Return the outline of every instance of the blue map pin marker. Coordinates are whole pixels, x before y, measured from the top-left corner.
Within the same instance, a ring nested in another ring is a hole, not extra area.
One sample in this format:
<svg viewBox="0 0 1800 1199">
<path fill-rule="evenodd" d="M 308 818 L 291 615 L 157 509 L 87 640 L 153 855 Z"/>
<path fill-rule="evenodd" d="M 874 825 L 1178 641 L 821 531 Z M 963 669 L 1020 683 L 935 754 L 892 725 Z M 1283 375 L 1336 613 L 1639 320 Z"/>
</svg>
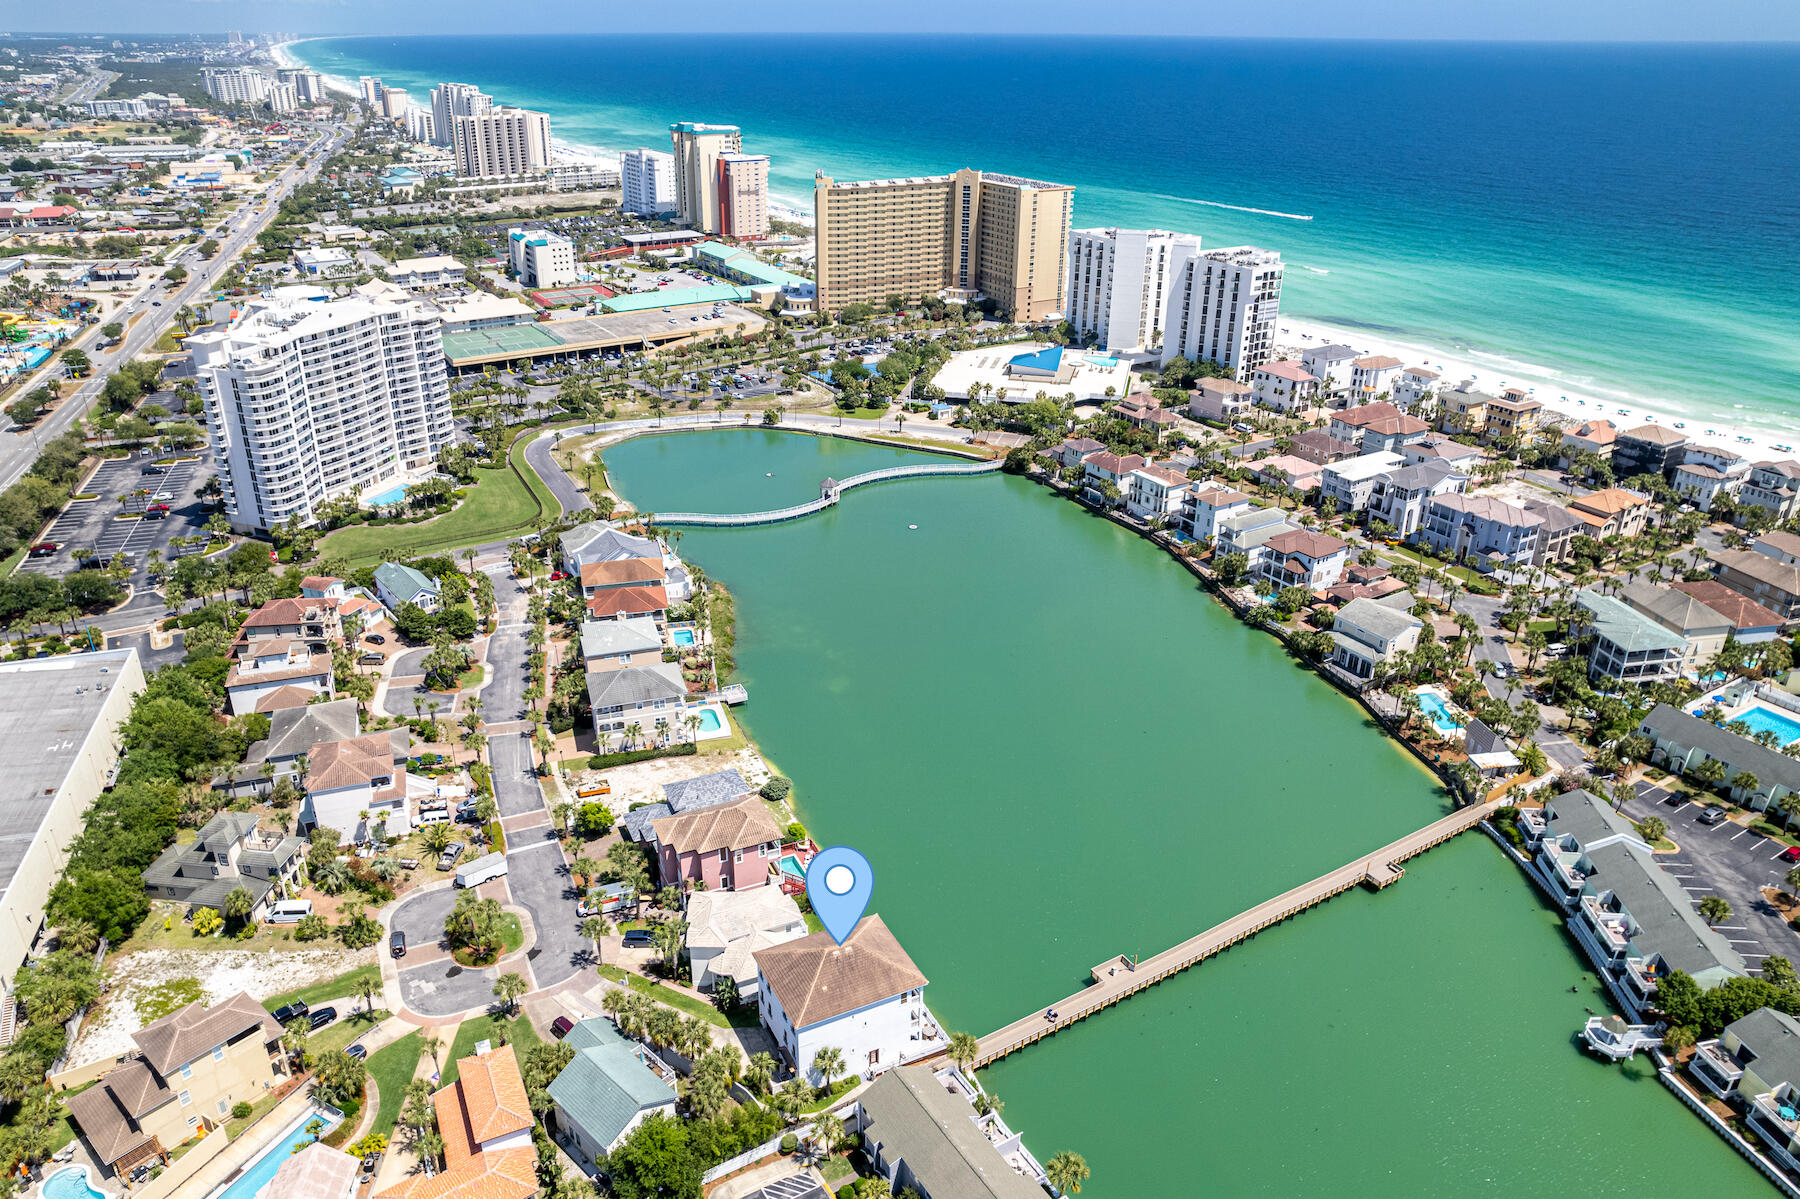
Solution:
<svg viewBox="0 0 1800 1199">
<path fill-rule="evenodd" d="M 865 912 L 872 890 L 872 870 L 868 861 L 861 853 L 847 846 L 835 846 L 823 850 L 814 857 L 806 869 L 805 880 L 809 901 L 828 932 L 840 946 L 855 929 Z"/>
</svg>

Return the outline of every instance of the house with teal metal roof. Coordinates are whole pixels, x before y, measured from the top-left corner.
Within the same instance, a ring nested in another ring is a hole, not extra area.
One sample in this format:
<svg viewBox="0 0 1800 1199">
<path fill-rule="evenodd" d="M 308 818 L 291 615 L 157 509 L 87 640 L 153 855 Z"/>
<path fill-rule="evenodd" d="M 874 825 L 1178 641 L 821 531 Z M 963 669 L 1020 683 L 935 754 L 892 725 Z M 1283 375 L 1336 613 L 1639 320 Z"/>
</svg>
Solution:
<svg viewBox="0 0 1800 1199">
<path fill-rule="evenodd" d="M 436 612 L 440 605 L 440 593 L 436 582 L 415 568 L 399 563 L 387 562 L 376 568 L 374 573 L 377 595 L 390 612 L 397 612 L 402 605 L 411 603 L 428 612 Z"/>
<path fill-rule="evenodd" d="M 624 1036 L 609 1019 L 593 1016 L 574 1025 L 564 1039 L 575 1051 L 575 1056 L 546 1089 L 554 1104 L 556 1127 L 560 1141 L 590 1174 L 598 1157 L 616 1148 L 642 1120 L 657 1110 L 673 1116 L 676 1099 L 673 1072 L 640 1044 Z"/>
</svg>

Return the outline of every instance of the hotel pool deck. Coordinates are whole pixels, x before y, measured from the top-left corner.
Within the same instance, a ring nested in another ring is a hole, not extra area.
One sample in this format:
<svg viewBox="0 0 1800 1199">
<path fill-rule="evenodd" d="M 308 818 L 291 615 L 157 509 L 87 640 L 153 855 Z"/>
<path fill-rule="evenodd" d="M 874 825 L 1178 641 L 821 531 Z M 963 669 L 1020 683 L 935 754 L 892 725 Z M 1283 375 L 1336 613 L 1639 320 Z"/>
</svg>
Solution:
<svg viewBox="0 0 1800 1199">
<path fill-rule="evenodd" d="M 1777 747 L 1782 747 L 1800 740 L 1800 717 L 1761 702 L 1752 702 L 1724 716 L 1722 723 L 1729 724 L 1741 721 L 1749 727 L 1751 737 L 1766 731 L 1775 734 Z M 1702 715 L 1704 710 L 1695 710 L 1695 715 Z"/>
<path fill-rule="evenodd" d="M 1442 689 L 1435 686 L 1427 686 L 1415 689 L 1423 714 L 1443 737 L 1461 737 L 1466 732 L 1455 716 L 1462 711 L 1449 701 Z"/>
</svg>

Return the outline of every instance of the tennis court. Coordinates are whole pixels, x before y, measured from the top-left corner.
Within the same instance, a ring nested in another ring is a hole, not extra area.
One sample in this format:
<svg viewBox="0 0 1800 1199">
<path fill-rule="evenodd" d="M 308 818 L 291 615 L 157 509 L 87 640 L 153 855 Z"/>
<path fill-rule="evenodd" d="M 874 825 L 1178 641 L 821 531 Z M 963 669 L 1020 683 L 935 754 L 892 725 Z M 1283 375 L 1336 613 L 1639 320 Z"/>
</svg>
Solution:
<svg viewBox="0 0 1800 1199">
<path fill-rule="evenodd" d="M 442 338 L 443 354 L 453 362 L 466 360 L 506 357 L 526 357 L 564 349 L 562 342 L 535 324 L 517 324 L 443 333 Z"/>
</svg>

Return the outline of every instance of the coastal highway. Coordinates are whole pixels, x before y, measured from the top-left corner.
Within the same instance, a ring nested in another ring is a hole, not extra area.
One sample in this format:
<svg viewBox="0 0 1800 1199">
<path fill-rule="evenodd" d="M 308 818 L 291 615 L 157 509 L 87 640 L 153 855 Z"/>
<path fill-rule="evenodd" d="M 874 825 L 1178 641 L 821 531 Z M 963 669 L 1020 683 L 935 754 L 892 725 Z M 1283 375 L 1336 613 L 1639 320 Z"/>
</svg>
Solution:
<svg viewBox="0 0 1800 1199">
<path fill-rule="evenodd" d="M 230 216 L 232 232 L 222 239 L 220 251 L 205 261 L 189 250 L 178 259 L 190 272 L 187 282 L 171 291 L 159 280 L 118 311 L 105 314 L 101 323 L 120 322 L 128 327 L 119 345 L 106 349 L 85 345 L 96 367 L 76 391 L 30 428 L 0 435 L 0 491 L 11 486 L 23 476 L 37 456 L 41 444 L 69 430 L 99 395 L 109 374 L 152 346 L 173 322 L 174 314 L 183 306 L 197 302 L 224 279 L 237 255 L 275 218 L 280 200 L 314 177 L 323 164 L 346 140 L 348 130 L 320 134 L 304 151 L 310 161 L 303 170 L 291 163 L 262 194 L 269 202 L 259 215 L 246 203 Z M 64 374 L 59 359 L 54 358 L 18 391 L 22 395 Z"/>
</svg>

